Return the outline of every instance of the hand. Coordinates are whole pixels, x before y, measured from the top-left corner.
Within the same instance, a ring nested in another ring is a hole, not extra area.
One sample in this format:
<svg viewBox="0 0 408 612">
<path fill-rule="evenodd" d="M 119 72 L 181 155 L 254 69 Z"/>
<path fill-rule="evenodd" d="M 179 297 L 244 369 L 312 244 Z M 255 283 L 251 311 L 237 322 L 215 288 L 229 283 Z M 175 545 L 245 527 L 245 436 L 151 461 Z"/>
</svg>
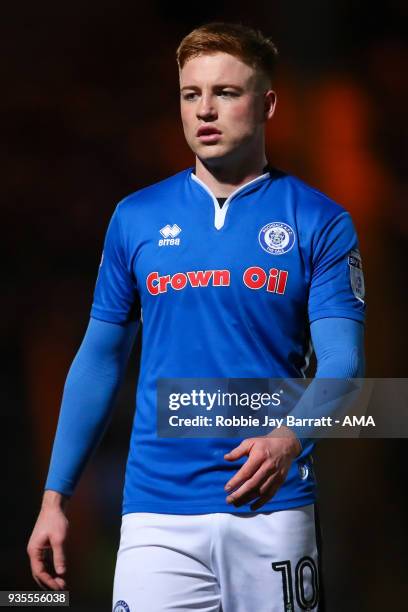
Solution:
<svg viewBox="0 0 408 612">
<path fill-rule="evenodd" d="M 225 491 L 234 491 L 226 497 L 227 503 L 233 504 L 238 507 L 258 498 L 250 507 L 253 512 L 258 509 L 273 497 L 286 478 L 289 469 L 294 458 L 299 455 L 302 449 L 299 441 L 291 430 L 286 427 L 282 427 L 268 435 L 245 439 L 236 448 L 223 456 L 226 460 L 233 461 L 247 454 L 248 459 L 230 481 L 225 486 Z"/>
<path fill-rule="evenodd" d="M 65 553 L 64 549 L 69 525 L 68 521 L 62 509 L 57 507 L 43 507 L 41 510 L 29 541 L 27 548 L 27 552 L 29 556 L 33 578 L 40 587 L 44 589 L 57 590 L 66 590 L 66 584 L 64 577 L 66 570 Z"/>
</svg>

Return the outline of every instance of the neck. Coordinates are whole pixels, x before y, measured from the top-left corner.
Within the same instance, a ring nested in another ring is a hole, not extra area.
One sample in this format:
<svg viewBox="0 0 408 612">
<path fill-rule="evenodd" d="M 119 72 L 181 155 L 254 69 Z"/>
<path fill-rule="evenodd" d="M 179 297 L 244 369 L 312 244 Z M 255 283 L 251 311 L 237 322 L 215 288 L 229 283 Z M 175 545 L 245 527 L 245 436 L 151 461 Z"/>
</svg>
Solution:
<svg viewBox="0 0 408 612">
<path fill-rule="evenodd" d="M 263 174 L 267 161 L 264 150 L 257 159 L 253 158 L 241 162 L 228 165 L 223 162 L 219 164 L 209 164 L 202 160 L 196 157 L 196 175 L 212 192 L 218 198 L 226 198 L 234 191 L 243 185 Z"/>
</svg>

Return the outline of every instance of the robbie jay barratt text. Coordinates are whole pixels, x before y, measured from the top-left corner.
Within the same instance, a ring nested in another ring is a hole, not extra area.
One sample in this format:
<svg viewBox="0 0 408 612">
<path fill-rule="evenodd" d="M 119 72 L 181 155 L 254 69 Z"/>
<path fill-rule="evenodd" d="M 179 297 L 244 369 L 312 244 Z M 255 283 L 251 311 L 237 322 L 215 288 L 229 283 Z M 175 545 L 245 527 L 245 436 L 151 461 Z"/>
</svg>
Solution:
<svg viewBox="0 0 408 612">
<path fill-rule="evenodd" d="M 169 425 L 173 427 L 264 427 L 280 428 L 284 425 L 288 427 L 333 427 L 340 424 L 343 427 L 366 427 L 368 426 L 375 427 L 375 419 L 371 416 L 344 416 L 343 420 L 335 419 L 329 416 L 317 418 L 301 418 L 290 415 L 283 418 L 273 418 L 266 415 L 262 421 L 259 418 L 250 416 L 238 416 L 226 417 L 218 415 L 214 418 L 200 415 L 190 418 L 173 415 L 169 418 Z"/>
</svg>

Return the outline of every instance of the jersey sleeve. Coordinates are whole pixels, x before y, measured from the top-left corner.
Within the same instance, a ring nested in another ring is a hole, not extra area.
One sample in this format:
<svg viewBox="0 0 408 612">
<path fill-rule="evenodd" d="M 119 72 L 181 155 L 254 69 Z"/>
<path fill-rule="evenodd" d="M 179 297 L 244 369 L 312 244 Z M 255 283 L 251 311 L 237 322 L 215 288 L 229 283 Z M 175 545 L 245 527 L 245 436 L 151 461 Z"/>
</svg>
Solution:
<svg viewBox="0 0 408 612">
<path fill-rule="evenodd" d="M 310 323 L 318 319 L 328 317 L 343 317 L 365 322 L 364 281 L 361 258 L 358 246 L 358 241 L 352 220 L 348 212 L 344 211 L 334 218 L 323 230 L 316 241 L 313 254 L 313 266 L 308 305 L 308 311 Z"/>
<path fill-rule="evenodd" d="M 140 317 L 140 305 L 136 283 L 131 264 L 125 250 L 122 231 L 119 206 L 117 206 L 107 229 L 102 256 L 95 288 L 93 302 L 91 310 L 91 317 L 112 323 L 125 324 L 131 321 L 137 321 Z"/>
</svg>

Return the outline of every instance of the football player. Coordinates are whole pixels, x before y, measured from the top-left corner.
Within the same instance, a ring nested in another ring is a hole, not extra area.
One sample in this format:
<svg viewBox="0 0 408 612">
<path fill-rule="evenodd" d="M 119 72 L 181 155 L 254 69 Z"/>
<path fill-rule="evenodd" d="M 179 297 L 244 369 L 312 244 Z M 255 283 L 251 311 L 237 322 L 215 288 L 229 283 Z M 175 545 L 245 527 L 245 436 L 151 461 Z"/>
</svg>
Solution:
<svg viewBox="0 0 408 612">
<path fill-rule="evenodd" d="M 194 166 L 129 195 L 116 206 L 107 231 L 88 329 L 67 377 L 42 508 L 28 546 L 33 575 L 38 584 L 53 589 L 66 588 L 64 547 L 67 535 L 66 500 L 72 495 L 85 464 L 105 430 L 143 311 L 143 345 L 134 421 L 125 478 L 122 527 L 114 582 L 113 611 L 150 612 L 199 610 L 209 612 L 273 612 L 323 609 L 315 511 L 315 482 L 311 461 L 312 439 L 298 439 L 294 431 L 239 439 L 214 437 L 197 439 L 157 436 L 157 380 L 172 378 L 303 378 L 313 345 L 317 360 L 317 377 L 349 378 L 363 375 L 364 286 L 357 237 L 349 213 L 327 196 L 293 176 L 269 165 L 265 153 L 265 126 L 275 111 L 274 71 L 277 53 L 275 45 L 259 32 L 238 24 L 214 23 L 198 27 L 184 38 L 177 51 L 180 85 L 181 116 L 186 140 L 195 156 Z M 44 563 L 44 549 L 53 550 L 53 572 Z"/>
</svg>

